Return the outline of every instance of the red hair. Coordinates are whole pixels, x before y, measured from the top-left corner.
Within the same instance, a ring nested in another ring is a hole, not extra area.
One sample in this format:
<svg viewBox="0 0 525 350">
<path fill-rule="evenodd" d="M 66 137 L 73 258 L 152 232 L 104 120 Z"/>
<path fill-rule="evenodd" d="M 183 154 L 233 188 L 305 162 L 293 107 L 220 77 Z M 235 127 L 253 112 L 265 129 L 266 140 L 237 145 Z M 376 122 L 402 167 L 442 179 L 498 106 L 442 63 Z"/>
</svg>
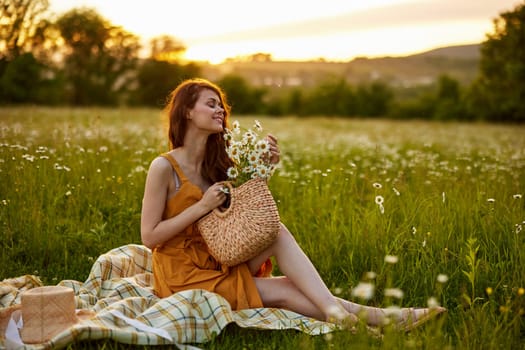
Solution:
<svg viewBox="0 0 525 350">
<path fill-rule="evenodd" d="M 187 115 L 191 109 L 193 109 L 202 91 L 207 89 L 216 93 L 224 110 L 223 128 L 229 127 L 228 119 L 231 109 L 227 102 L 226 96 L 222 89 L 208 80 L 200 78 L 187 79 L 181 83 L 172 91 L 168 97 L 168 102 L 165 108 L 169 121 L 169 126 L 168 135 L 171 149 L 183 146 L 185 137 L 187 130 Z M 204 179 L 211 183 L 227 180 L 227 169 L 234 164 L 227 154 L 226 149 L 227 143 L 224 139 L 224 129 L 222 132 L 210 135 L 207 140 L 204 160 L 203 161 L 201 173 Z"/>
</svg>

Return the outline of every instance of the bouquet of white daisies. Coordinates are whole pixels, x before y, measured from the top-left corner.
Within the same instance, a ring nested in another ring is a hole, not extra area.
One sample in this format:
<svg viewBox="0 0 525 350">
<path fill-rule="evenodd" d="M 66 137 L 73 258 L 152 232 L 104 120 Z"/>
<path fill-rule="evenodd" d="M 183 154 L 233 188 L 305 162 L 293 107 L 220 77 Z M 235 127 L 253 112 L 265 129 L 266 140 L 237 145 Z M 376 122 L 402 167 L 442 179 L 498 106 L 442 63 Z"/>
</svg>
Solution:
<svg viewBox="0 0 525 350">
<path fill-rule="evenodd" d="M 226 150 L 234 165 L 227 170 L 228 179 L 234 187 L 238 187 L 249 180 L 257 178 L 267 179 L 272 176 L 275 170 L 276 166 L 270 163 L 270 148 L 268 140 L 259 136 L 263 129 L 259 121 L 255 120 L 253 127 L 242 132 L 239 121 L 235 120 L 232 124 L 232 130 L 226 129 L 224 137 L 227 142 Z"/>
<path fill-rule="evenodd" d="M 262 130 L 260 123 L 256 120 L 253 128 L 241 133 L 239 121 L 233 121 L 231 130 L 226 130 L 224 136 L 227 144 L 226 151 L 235 164 L 227 170 L 228 180 L 224 184 L 224 192 L 228 194 L 228 201 L 220 208 L 216 208 L 197 222 L 198 228 L 207 244 L 210 252 L 218 261 L 229 266 L 233 266 L 246 261 L 259 254 L 273 243 L 277 237 L 280 229 L 280 219 L 277 206 L 265 180 L 273 174 L 276 166 L 270 163 L 270 146 L 268 140 L 259 138 L 259 134 Z"/>
</svg>

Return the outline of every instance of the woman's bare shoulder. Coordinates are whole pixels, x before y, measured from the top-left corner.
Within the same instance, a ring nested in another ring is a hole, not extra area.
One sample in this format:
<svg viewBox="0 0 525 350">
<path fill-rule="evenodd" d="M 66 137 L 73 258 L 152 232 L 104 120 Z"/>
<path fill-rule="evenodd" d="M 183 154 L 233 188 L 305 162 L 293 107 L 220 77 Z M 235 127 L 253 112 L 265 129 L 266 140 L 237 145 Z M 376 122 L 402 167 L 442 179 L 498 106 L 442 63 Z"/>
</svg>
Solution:
<svg viewBox="0 0 525 350">
<path fill-rule="evenodd" d="M 172 172 L 172 167 L 169 161 L 165 157 L 159 156 L 152 160 L 152 161 L 149 168 L 149 173 L 158 174 L 158 175 L 169 174 Z"/>
</svg>

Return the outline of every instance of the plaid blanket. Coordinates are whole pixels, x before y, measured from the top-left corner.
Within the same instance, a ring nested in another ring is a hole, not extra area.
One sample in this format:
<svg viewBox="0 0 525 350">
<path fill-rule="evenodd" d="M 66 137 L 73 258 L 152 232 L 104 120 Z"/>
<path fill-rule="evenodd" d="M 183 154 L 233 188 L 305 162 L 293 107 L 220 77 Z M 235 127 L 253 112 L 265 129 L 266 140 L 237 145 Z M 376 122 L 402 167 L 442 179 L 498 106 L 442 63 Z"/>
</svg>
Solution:
<svg viewBox="0 0 525 350">
<path fill-rule="evenodd" d="M 187 290 L 162 299 L 154 295 L 152 287 L 151 251 L 144 246 L 131 244 L 111 250 L 96 260 L 86 281 L 82 283 L 74 280 L 62 280 L 58 285 L 74 288 L 77 309 L 91 309 L 96 315 L 92 318 L 81 322 L 57 335 L 47 343 L 31 346 L 18 343 L 9 337 L 5 338 L 5 333 L 0 334 L 0 348 L 16 348 L 20 346 L 30 349 L 39 349 L 62 348 L 71 343 L 83 340 L 112 339 L 120 343 L 143 345 L 162 345 L 171 344 L 183 349 L 199 349 L 189 344 L 205 343 L 221 332 L 228 324 L 233 323 L 241 327 L 273 330 L 286 329 L 293 329 L 313 335 L 328 333 L 337 328 L 332 324 L 318 321 L 287 310 L 271 308 L 248 309 L 239 311 L 233 311 L 227 301 L 219 295 L 203 290 Z M 28 275 L 0 281 L 0 319 L 0 329 L 8 328 L 9 316 L 8 310 L 19 307 L 21 291 L 42 285 L 37 277 Z"/>
</svg>

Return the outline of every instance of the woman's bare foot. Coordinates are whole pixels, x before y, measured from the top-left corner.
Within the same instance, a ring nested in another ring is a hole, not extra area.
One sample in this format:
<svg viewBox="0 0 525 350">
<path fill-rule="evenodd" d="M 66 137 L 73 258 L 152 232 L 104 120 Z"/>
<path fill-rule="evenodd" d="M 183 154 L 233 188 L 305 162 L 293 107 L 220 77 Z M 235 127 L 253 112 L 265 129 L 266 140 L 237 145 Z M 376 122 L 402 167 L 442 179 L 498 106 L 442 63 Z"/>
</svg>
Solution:
<svg viewBox="0 0 525 350">
<path fill-rule="evenodd" d="M 446 311 L 446 309 L 441 307 L 429 308 L 399 308 L 397 307 L 381 308 L 366 306 L 360 308 L 357 314 L 367 325 L 375 327 L 381 327 L 391 323 L 393 323 L 400 329 L 408 331 L 416 327 L 442 313 Z"/>
<path fill-rule="evenodd" d="M 351 313 L 346 310 L 342 307 L 333 307 L 327 312 L 326 321 L 337 325 L 344 329 L 355 330 L 355 326 L 359 320 L 357 316 Z"/>
<path fill-rule="evenodd" d="M 447 309 L 442 307 L 435 307 L 431 308 L 402 308 L 402 317 L 397 321 L 396 326 L 397 329 L 407 332 L 410 331 L 424 323 L 430 320 L 447 311 Z"/>
</svg>

